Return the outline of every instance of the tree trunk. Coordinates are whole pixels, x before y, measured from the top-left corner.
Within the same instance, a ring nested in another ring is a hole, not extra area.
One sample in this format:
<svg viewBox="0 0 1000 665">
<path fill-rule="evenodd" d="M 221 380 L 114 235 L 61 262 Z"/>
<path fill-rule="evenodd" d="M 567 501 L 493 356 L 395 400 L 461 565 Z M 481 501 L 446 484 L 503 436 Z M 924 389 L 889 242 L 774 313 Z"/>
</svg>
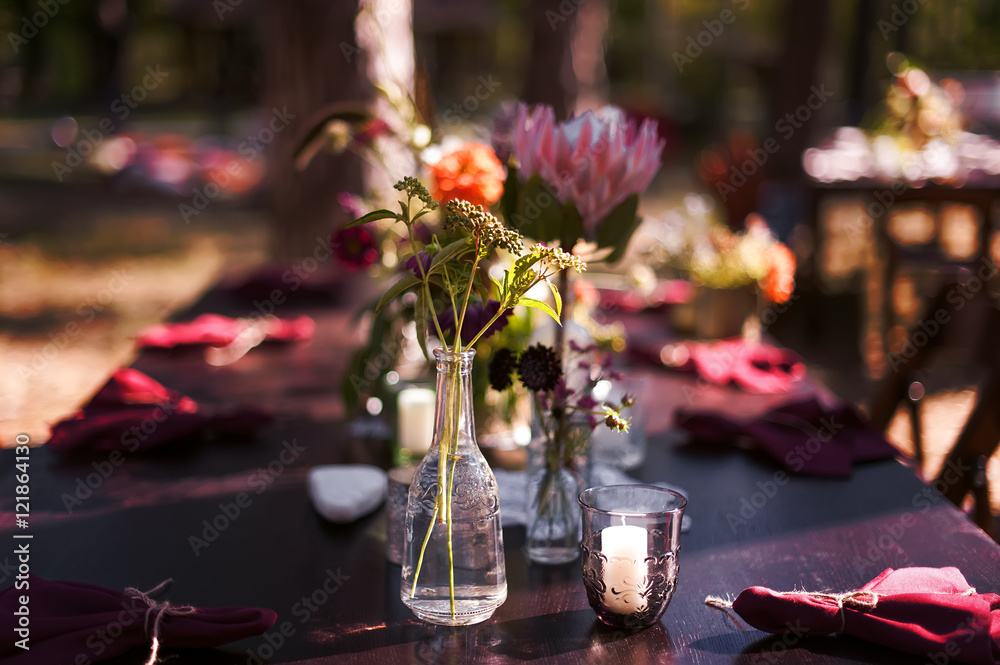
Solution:
<svg viewBox="0 0 1000 665">
<path fill-rule="evenodd" d="M 364 182 L 361 159 L 350 152 L 334 155 L 324 151 L 317 155 L 304 171 L 295 171 L 292 157 L 297 143 L 309 128 L 303 124 L 319 110 L 334 102 L 370 103 L 374 92 L 366 73 L 366 56 L 358 46 L 355 31 L 355 19 L 359 6 L 358 0 L 268 0 L 262 13 L 264 42 L 263 95 L 265 117 L 269 119 L 278 111 L 294 117 L 288 126 L 275 133 L 272 145 L 268 146 L 269 169 L 274 198 L 272 243 L 275 257 L 282 260 L 292 260 L 312 254 L 319 243 L 326 241 L 331 231 L 349 221 L 336 201 L 339 192 L 363 193 Z"/>
<path fill-rule="evenodd" d="M 532 37 L 531 57 L 528 62 L 523 95 L 525 101 L 530 104 L 546 104 L 552 106 L 557 120 L 564 120 L 576 106 L 576 81 L 572 68 L 571 43 L 574 36 L 578 8 L 576 4 L 562 0 L 532 0 L 528 4 L 528 19 Z"/>
</svg>

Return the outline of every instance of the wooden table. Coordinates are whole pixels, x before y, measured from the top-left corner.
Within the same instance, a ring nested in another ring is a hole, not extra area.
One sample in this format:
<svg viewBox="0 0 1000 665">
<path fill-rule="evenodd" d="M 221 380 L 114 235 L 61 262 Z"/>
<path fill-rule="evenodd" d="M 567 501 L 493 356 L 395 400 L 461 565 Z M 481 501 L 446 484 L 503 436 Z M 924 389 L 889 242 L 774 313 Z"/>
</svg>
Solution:
<svg viewBox="0 0 1000 665">
<path fill-rule="evenodd" d="M 647 461 L 636 474 L 644 481 L 668 480 L 689 490 L 693 530 L 683 535 L 677 591 L 660 624 L 635 635 L 602 627 L 587 603 L 578 563 L 557 567 L 530 565 L 523 555 L 524 527 L 504 529 L 510 597 L 489 622 L 460 630 L 419 624 L 399 599 L 400 569 L 385 559 L 385 514 L 381 510 L 351 525 L 330 525 L 312 510 L 303 483 L 309 466 L 370 458 L 373 452 L 347 444 L 337 389 L 346 359 L 348 312 L 314 311 L 318 326 L 311 345 L 259 347 L 231 366 L 211 369 L 197 354 L 143 355 L 135 365 L 169 386 L 207 402 L 238 399 L 269 405 L 281 415 L 256 441 L 176 446 L 157 455 L 131 454 L 68 515 L 64 501 L 108 456 L 62 461 L 43 447 L 31 451 L 32 571 L 46 578 L 91 582 L 113 588 L 148 588 L 173 577 L 170 600 L 197 605 L 252 605 L 275 609 L 279 619 L 270 633 L 220 650 L 183 652 L 182 663 L 257 663 L 260 655 L 279 663 L 495 663 L 512 662 L 843 663 L 923 663 L 927 658 L 910 657 L 849 638 L 804 638 L 793 632 L 774 637 L 749 628 L 737 618 L 704 605 L 704 596 L 734 594 L 756 583 L 779 589 L 842 590 L 855 589 L 888 567 L 955 565 L 981 591 L 1000 591 L 1000 547 L 898 461 L 862 464 L 849 481 L 796 477 L 779 486 L 773 462 L 740 449 L 704 450 L 683 445 L 668 417 L 694 383 L 689 376 L 651 370 L 648 394 L 652 414 Z M 788 396 L 761 398 L 729 388 L 697 388 L 697 401 L 744 413 L 767 408 Z M 11 492 L 4 491 L 2 533 L 8 543 L 13 526 Z M 12 451 L 4 451 L 0 487 L 13 487 Z M 11 555 L 0 551 L 0 586 L 12 582 Z M 243 491 L 250 500 L 234 519 L 220 518 Z M 205 520 L 224 526 L 209 542 Z M 117 662 L 141 662 L 140 655 Z"/>
</svg>

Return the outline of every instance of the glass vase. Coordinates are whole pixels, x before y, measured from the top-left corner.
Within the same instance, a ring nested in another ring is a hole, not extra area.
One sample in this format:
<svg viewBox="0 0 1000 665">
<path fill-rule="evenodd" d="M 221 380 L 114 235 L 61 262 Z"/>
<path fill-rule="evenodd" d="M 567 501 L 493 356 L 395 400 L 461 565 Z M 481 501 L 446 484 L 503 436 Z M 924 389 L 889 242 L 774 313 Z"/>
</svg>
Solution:
<svg viewBox="0 0 1000 665">
<path fill-rule="evenodd" d="M 561 564 L 571 562 L 579 556 L 582 528 L 581 510 L 577 497 L 588 485 L 590 466 L 590 444 L 591 430 L 587 422 L 572 422 L 563 426 L 556 432 L 538 432 L 529 446 L 526 536 L 526 554 L 531 561 L 544 564 Z"/>
<path fill-rule="evenodd" d="M 416 470 L 409 492 L 404 531 L 401 598 L 417 617 L 430 623 L 455 626 L 479 623 L 489 618 L 506 599 L 507 589 L 498 490 L 494 475 L 478 446 L 475 432 L 471 376 L 474 351 L 455 353 L 439 349 L 434 352 L 437 368 L 434 437 L 430 449 Z"/>
</svg>

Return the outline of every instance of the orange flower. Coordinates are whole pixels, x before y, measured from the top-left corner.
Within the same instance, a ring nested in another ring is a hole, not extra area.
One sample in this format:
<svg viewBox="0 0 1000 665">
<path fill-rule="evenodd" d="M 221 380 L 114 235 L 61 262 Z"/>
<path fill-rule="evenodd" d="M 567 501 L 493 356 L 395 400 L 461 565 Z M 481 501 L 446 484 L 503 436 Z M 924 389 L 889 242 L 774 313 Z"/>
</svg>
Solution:
<svg viewBox="0 0 1000 665">
<path fill-rule="evenodd" d="M 776 242 L 769 253 L 770 263 L 767 275 L 761 281 L 761 286 L 767 298 L 775 304 L 780 304 L 788 301 L 794 289 L 795 282 L 794 278 L 796 267 L 796 258 L 789 248 L 782 243 Z"/>
<path fill-rule="evenodd" d="M 480 143 L 467 143 L 458 149 L 442 157 L 431 169 L 435 186 L 433 197 L 441 203 L 456 199 L 464 199 L 475 205 L 488 207 L 500 199 L 503 191 L 504 169 L 491 147 Z"/>
</svg>

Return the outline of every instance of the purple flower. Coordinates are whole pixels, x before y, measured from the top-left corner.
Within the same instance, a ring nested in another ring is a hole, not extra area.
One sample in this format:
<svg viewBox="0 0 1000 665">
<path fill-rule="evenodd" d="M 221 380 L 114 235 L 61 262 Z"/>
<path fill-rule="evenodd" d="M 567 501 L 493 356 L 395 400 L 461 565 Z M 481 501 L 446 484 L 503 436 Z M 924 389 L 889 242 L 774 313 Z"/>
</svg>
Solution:
<svg viewBox="0 0 1000 665">
<path fill-rule="evenodd" d="M 410 257 L 405 263 L 405 268 L 411 271 L 416 278 L 422 279 L 422 274 L 417 262 L 419 260 L 423 267 L 424 272 L 429 271 L 432 260 L 432 256 L 425 251 L 420 251 L 419 253 Z"/>
<path fill-rule="evenodd" d="M 496 315 L 500 308 L 500 302 L 491 299 L 485 304 L 470 302 L 466 311 L 462 329 L 462 344 L 469 344 L 477 333 Z M 507 325 L 511 312 L 508 308 L 486 331 L 480 339 L 486 339 L 501 330 Z M 449 307 L 439 317 L 439 321 L 444 332 L 449 333 L 454 332 L 456 325 L 454 311 Z"/>
</svg>

